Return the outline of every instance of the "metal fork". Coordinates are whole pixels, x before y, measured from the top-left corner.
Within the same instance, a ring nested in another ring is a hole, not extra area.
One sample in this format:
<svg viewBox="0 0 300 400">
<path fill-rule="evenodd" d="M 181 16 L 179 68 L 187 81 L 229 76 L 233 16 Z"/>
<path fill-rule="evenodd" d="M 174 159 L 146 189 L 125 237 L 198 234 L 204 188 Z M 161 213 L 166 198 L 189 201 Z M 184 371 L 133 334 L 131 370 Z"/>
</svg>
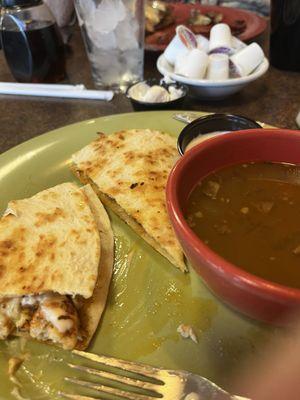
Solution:
<svg viewBox="0 0 300 400">
<path fill-rule="evenodd" d="M 132 400 L 154 400 L 158 398 L 165 400 L 250 400 L 245 398 L 231 395 L 227 392 L 209 380 L 201 376 L 184 371 L 170 370 L 152 367 L 147 365 L 94 354 L 75 350 L 73 353 L 82 357 L 100 364 L 99 369 L 89 367 L 81 365 L 67 364 L 73 369 L 104 379 L 106 383 L 97 383 L 81 379 L 66 377 L 65 380 L 71 383 L 88 389 L 92 389 L 103 394 L 108 394 L 113 396 L 113 398 Z M 97 398 L 59 392 L 59 395 L 65 398 L 73 400 L 94 400 Z M 119 370 L 114 373 L 101 370 L 103 365 Z M 134 374 L 135 377 L 124 376 L 129 373 Z M 122 384 L 122 389 L 114 386 L 116 385 Z"/>
</svg>

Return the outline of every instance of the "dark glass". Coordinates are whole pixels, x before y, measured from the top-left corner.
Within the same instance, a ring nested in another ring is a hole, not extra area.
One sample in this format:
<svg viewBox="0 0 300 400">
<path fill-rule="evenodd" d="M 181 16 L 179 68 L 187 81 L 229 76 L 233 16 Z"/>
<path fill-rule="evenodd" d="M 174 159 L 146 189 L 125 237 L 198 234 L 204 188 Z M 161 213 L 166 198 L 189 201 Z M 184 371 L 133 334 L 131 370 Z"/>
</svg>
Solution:
<svg viewBox="0 0 300 400">
<path fill-rule="evenodd" d="M 283 70 L 300 71 L 300 0 L 272 0 L 271 7 L 271 27 L 270 50 L 270 61 L 273 66 Z"/>
<path fill-rule="evenodd" d="M 6 29 L 2 31 L 2 44 L 6 59 L 12 73 L 15 79 L 20 82 L 31 82 L 35 83 L 44 82 L 48 83 L 60 81 L 65 78 L 65 65 L 64 46 L 57 29 L 56 25 L 51 22 L 33 22 L 27 25 L 26 31 L 14 30 L 10 30 Z"/>
</svg>

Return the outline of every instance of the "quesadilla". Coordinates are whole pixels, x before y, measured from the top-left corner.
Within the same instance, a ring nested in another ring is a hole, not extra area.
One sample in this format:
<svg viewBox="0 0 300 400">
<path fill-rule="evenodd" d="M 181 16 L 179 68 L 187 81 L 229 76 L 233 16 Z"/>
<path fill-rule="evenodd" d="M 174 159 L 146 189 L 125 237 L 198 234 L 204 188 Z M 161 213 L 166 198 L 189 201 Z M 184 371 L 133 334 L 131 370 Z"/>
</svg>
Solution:
<svg viewBox="0 0 300 400">
<path fill-rule="evenodd" d="M 113 236 L 109 219 L 104 208 L 90 186 L 79 188 L 71 183 L 64 183 L 38 193 L 30 198 L 10 202 L 0 221 L 0 339 L 5 339 L 11 335 L 31 337 L 38 340 L 56 344 L 66 349 L 83 349 L 87 347 L 98 325 L 102 313 L 104 309 L 112 272 L 113 260 Z"/>
<path fill-rule="evenodd" d="M 184 255 L 173 231 L 166 209 L 165 189 L 169 173 L 178 157 L 176 146 L 176 139 L 159 131 L 151 130 L 134 129 L 114 133 L 109 135 L 101 133 L 97 139 L 72 156 L 72 169 L 82 182 L 91 184 L 103 203 L 112 209 L 117 214 L 153 247 L 177 267 L 184 271 L 186 270 Z"/>
</svg>

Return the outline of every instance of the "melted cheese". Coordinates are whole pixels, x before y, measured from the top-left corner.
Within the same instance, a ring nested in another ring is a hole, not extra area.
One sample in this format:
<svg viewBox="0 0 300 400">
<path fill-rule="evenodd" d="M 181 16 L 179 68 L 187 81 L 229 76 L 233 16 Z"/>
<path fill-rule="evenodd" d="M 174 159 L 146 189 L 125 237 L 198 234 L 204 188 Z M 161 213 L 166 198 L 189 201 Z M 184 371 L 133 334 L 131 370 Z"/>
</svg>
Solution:
<svg viewBox="0 0 300 400">
<path fill-rule="evenodd" d="M 69 330 L 73 327 L 73 320 L 69 317 L 67 316 L 65 311 L 62 308 L 49 305 L 44 305 L 44 303 L 41 307 L 41 310 L 45 319 L 53 325 L 59 332 L 64 333 Z M 61 320 L 60 317 L 64 317 Z"/>
<path fill-rule="evenodd" d="M 22 307 L 27 307 L 25 306 L 32 307 L 36 305 L 37 305 L 38 301 L 38 296 L 23 296 L 21 302 Z"/>
<path fill-rule="evenodd" d="M 8 299 L 3 299 L 0 302 L 0 339 L 6 339 L 14 328 L 18 329 L 23 327 L 25 323 L 30 322 L 36 309 L 40 309 L 41 316 L 45 321 L 50 323 L 60 334 L 64 334 L 75 326 L 76 318 L 66 305 L 67 296 L 51 293 L 41 295 L 17 297 Z"/>
<path fill-rule="evenodd" d="M 3 216 L 4 217 L 10 215 L 12 215 L 16 217 L 18 216 L 16 210 L 12 209 L 14 208 L 9 207 L 4 211 Z"/>
<path fill-rule="evenodd" d="M 41 311 L 45 319 L 53 325 L 60 333 L 64 333 L 69 330 L 74 326 L 74 322 L 70 315 L 69 316 L 65 308 L 64 302 L 66 297 L 61 295 L 51 294 L 47 294 L 41 300 Z"/>
</svg>

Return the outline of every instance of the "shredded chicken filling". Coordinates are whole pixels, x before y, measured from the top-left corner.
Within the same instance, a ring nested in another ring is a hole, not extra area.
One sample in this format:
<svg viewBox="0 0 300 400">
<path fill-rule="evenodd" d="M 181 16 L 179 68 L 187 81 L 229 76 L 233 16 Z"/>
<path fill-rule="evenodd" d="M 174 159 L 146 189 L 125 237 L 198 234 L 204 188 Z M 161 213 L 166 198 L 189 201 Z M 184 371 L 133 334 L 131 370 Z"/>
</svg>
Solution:
<svg viewBox="0 0 300 400">
<path fill-rule="evenodd" d="M 0 339 L 5 339 L 11 335 L 16 335 L 23 332 L 27 333 L 32 337 L 44 341 L 49 341 L 60 344 L 65 349 L 72 349 L 76 346 L 79 334 L 79 321 L 77 311 L 72 300 L 68 296 L 51 293 L 48 294 L 0 299 Z"/>
</svg>

